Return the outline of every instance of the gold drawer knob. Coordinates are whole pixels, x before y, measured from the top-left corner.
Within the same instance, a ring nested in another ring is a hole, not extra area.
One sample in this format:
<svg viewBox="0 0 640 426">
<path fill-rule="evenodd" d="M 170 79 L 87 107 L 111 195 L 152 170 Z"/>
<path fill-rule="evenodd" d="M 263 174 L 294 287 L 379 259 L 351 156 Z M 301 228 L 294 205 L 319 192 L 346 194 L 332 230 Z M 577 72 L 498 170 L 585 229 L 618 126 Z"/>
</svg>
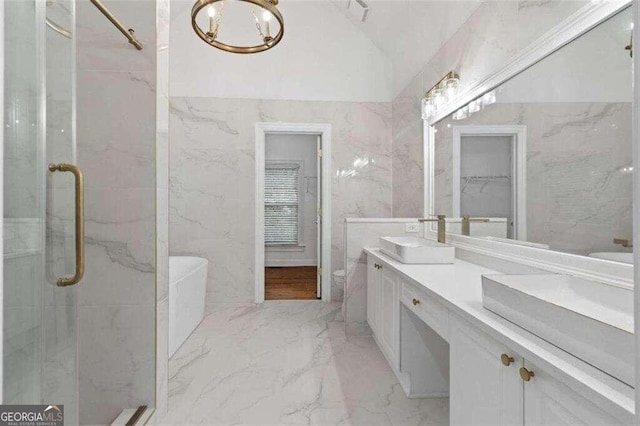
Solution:
<svg viewBox="0 0 640 426">
<path fill-rule="evenodd" d="M 515 360 L 514 358 L 504 353 L 501 356 L 501 361 L 504 366 L 510 366 Z"/>
<path fill-rule="evenodd" d="M 531 380 L 531 378 L 535 376 L 534 372 L 527 369 L 528 368 L 522 367 L 521 367 L 519 371 L 521 377 L 523 381 L 527 382 Z"/>
<path fill-rule="evenodd" d="M 416 306 L 420 304 L 420 300 L 419 300 L 415 298 L 413 298 L 412 302 L 414 306 Z"/>
</svg>

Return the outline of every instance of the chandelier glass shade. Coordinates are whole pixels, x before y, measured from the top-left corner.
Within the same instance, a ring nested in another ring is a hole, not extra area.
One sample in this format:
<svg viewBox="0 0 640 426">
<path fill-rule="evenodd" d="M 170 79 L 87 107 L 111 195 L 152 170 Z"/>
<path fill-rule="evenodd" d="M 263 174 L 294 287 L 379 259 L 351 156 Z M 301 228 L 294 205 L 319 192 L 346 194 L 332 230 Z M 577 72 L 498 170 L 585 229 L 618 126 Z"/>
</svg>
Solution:
<svg viewBox="0 0 640 426">
<path fill-rule="evenodd" d="M 227 52 L 242 54 L 257 53 L 271 49 L 281 41 L 284 33 L 284 21 L 281 13 L 277 8 L 278 0 L 197 0 L 192 9 L 192 26 L 197 35 L 207 44 Z"/>
</svg>

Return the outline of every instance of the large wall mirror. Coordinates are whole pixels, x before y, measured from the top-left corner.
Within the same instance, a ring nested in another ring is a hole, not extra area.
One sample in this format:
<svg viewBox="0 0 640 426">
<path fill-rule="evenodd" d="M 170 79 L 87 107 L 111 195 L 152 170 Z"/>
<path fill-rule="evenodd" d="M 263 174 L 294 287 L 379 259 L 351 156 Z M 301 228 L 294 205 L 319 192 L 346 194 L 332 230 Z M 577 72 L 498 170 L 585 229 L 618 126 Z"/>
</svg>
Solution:
<svg viewBox="0 0 640 426">
<path fill-rule="evenodd" d="M 434 124 L 432 183 L 432 212 L 452 218 L 446 231 L 450 233 L 469 232 L 470 236 L 529 245 L 540 248 L 628 263 L 632 263 L 632 102 L 633 98 L 631 49 L 632 11 L 627 7 L 524 71 Z M 456 224 L 465 216 L 473 218 L 468 228 Z"/>
</svg>

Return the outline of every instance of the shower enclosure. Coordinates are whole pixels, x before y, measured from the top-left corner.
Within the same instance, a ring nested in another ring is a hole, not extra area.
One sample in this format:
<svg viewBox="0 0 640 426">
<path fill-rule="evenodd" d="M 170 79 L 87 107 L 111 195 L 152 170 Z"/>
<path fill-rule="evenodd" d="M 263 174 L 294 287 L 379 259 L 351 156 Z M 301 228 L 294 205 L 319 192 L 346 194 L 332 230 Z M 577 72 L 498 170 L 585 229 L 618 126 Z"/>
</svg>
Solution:
<svg viewBox="0 0 640 426">
<path fill-rule="evenodd" d="M 58 286 L 58 278 L 74 275 L 76 254 L 75 233 L 76 220 L 75 186 L 78 182 L 71 173 L 54 173 L 47 168 L 50 163 L 75 163 L 75 46 L 71 32 L 75 25 L 73 0 L 4 2 L 4 59 L 3 260 L 3 324 L 2 403 L 7 404 L 63 404 L 68 425 L 77 422 L 77 367 L 76 286 Z"/>
<path fill-rule="evenodd" d="M 0 297 L 2 361 L 0 371 L 0 397 L 3 404 L 64 404 L 65 424 L 110 424 L 123 410 L 155 405 L 156 313 L 156 82 L 156 5 L 154 1 L 76 0 L 17 0 L 1 2 L 3 76 L 3 211 L 2 236 L 3 271 Z M 119 19 L 135 27 L 135 32 L 122 29 Z"/>
</svg>

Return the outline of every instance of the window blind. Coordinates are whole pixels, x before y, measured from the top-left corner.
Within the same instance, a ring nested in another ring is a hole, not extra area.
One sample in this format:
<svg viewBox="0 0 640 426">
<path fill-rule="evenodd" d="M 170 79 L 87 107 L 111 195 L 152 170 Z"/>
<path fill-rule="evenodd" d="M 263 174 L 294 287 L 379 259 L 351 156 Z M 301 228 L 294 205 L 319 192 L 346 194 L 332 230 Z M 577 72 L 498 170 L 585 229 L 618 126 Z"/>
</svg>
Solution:
<svg viewBox="0 0 640 426">
<path fill-rule="evenodd" d="M 267 166 L 265 170 L 265 245 L 283 245 L 298 244 L 299 230 L 299 165 L 280 165 L 278 166 Z"/>
</svg>

